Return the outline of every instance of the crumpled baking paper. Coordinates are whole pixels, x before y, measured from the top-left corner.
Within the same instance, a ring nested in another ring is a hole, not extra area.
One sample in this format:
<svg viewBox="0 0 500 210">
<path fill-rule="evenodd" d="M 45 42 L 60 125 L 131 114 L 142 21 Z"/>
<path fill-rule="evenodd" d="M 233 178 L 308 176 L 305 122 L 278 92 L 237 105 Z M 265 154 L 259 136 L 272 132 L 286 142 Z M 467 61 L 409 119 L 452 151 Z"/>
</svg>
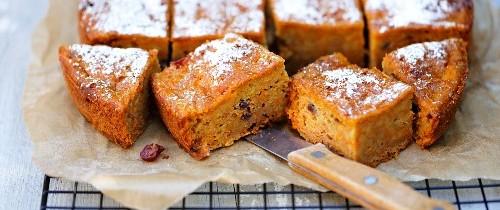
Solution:
<svg viewBox="0 0 500 210">
<path fill-rule="evenodd" d="M 39 24 L 32 37 L 33 53 L 28 78 L 26 83 L 23 107 L 25 121 L 34 144 L 33 161 L 42 171 L 51 176 L 62 177 L 77 181 L 88 182 L 108 196 L 130 207 L 146 209 L 161 209 L 171 206 L 206 182 L 213 181 L 229 183 L 251 184 L 274 182 L 284 185 L 291 183 L 319 190 L 325 189 L 293 172 L 286 163 L 257 147 L 243 140 L 230 147 L 217 150 L 205 161 L 195 161 L 177 145 L 157 116 L 153 117 L 150 125 L 132 148 L 124 149 L 110 142 L 90 125 L 80 114 L 71 100 L 64 81 L 57 57 L 58 47 L 63 44 L 78 43 L 76 8 L 76 1 L 51 0 L 47 15 Z M 487 0 L 477 0 L 475 4 L 474 40 L 471 47 L 470 59 L 471 67 L 468 81 L 456 119 L 450 127 L 443 139 L 427 150 L 421 150 L 414 144 L 399 154 L 398 158 L 382 164 L 377 168 L 404 181 L 414 181 L 430 178 L 458 180 L 467 180 L 475 178 L 500 179 L 500 70 L 500 10 Z M 166 146 L 166 153 L 171 157 L 167 160 L 161 159 L 152 163 L 143 162 L 139 156 L 139 152 L 145 145 L 154 142 Z"/>
</svg>

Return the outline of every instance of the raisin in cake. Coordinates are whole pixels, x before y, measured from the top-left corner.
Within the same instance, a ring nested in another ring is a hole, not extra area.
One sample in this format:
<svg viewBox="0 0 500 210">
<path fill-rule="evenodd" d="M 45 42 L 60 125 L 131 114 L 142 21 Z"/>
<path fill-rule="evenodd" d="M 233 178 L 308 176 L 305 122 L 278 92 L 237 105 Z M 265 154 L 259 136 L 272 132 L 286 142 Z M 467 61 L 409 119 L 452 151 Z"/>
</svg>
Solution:
<svg viewBox="0 0 500 210">
<path fill-rule="evenodd" d="M 169 38 L 168 34 L 169 28 L 168 22 L 169 20 L 167 0 L 79 0 L 79 10 L 78 14 L 79 20 L 79 31 L 81 42 L 90 45 L 102 44 L 114 47 L 136 47 L 146 49 L 157 49 L 159 58 L 163 60 L 168 59 L 169 54 Z"/>
<path fill-rule="evenodd" d="M 373 167 L 396 156 L 398 152 L 406 147 L 412 141 L 412 127 L 413 113 L 411 109 L 413 93 L 411 87 L 389 77 L 378 70 L 361 68 L 355 65 L 350 65 L 345 57 L 340 54 L 335 54 L 323 57 L 302 69 L 292 78 L 290 86 L 290 102 L 287 109 L 287 113 L 293 127 L 308 141 L 312 143 L 322 143 L 338 154 Z"/>
<path fill-rule="evenodd" d="M 264 0 L 234 0 L 230 1 L 224 0 L 212 0 L 208 1 L 204 0 L 173 0 L 172 33 L 172 60 L 177 60 L 185 56 L 199 46 L 207 41 L 221 38 L 227 33 L 236 33 L 263 45 L 266 45 L 265 27 Z"/>
<path fill-rule="evenodd" d="M 224 38 L 211 41 L 202 45 L 182 59 L 174 62 L 162 72 L 153 75 L 153 90 L 163 121 L 175 139 L 185 151 L 196 159 L 200 160 L 210 155 L 210 151 L 218 148 L 232 145 L 234 141 L 246 135 L 257 132 L 260 128 L 273 121 L 281 119 L 285 113 L 285 108 L 288 101 L 286 95 L 289 79 L 284 68 L 284 60 L 260 45 L 234 34 L 227 34 Z"/>
<path fill-rule="evenodd" d="M 385 54 L 404 46 L 415 43 L 430 41 L 439 41 L 451 38 L 461 38 L 466 41 L 470 41 L 473 18 L 473 0 L 417 0 L 412 1 L 390 0 L 364 0 L 364 6 L 369 36 L 370 66 L 375 66 L 380 68 L 382 60 Z"/>
<path fill-rule="evenodd" d="M 160 70 L 157 58 L 157 50 L 146 51 L 136 48 L 123 49 L 104 46 L 93 46 L 77 44 L 67 46 L 62 46 L 59 50 L 59 58 L 68 89 L 75 104 L 81 113 L 92 125 L 109 139 L 125 148 L 131 146 L 134 142 L 143 132 L 147 126 L 150 114 L 149 105 L 150 86 L 149 79 L 151 74 Z"/>
<path fill-rule="evenodd" d="M 382 64 L 384 72 L 413 87 L 415 91 L 414 97 L 414 101 L 418 109 L 417 118 L 415 123 L 416 131 L 414 134 L 417 144 L 423 148 L 430 146 L 440 138 L 445 132 L 456 113 L 465 84 L 468 72 L 468 63 L 466 47 L 466 43 L 460 39 L 450 39 L 438 42 L 428 42 L 410 45 L 392 52 L 385 57 Z"/>
<path fill-rule="evenodd" d="M 269 0 L 272 19 L 274 20 L 275 34 L 278 40 L 278 45 L 280 54 L 286 61 L 286 68 L 288 72 L 293 74 L 300 68 L 314 61 L 322 56 L 337 52 L 343 53 L 350 61 L 361 66 L 364 66 L 364 22 L 361 7 L 357 0 L 297 0 L 292 2 L 288 0 Z"/>
</svg>

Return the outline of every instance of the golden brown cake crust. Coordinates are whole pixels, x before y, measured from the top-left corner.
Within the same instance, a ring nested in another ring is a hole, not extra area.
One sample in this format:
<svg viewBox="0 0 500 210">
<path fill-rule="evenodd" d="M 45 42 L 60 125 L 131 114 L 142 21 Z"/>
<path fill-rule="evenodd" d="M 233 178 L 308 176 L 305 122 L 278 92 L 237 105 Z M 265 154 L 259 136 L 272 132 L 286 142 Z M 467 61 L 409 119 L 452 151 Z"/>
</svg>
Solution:
<svg viewBox="0 0 500 210">
<path fill-rule="evenodd" d="M 204 0 L 192 0 L 188 1 L 180 0 L 173 0 L 172 38 L 172 60 L 180 59 L 199 46 L 207 41 L 221 38 L 227 33 L 236 33 L 263 45 L 266 46 L 264 4 L 264 0 L 237 0 L 233 1 L 219 0 L 206 1 Z"/>
<path fill-rule="evenodd" d="M 100 44 L 108 45 L 114 47 L 121 47 L 125 48 L 132 47 L 139 47 L 147 50 L 152 49 L 157 49 L 159 58 L 162 59 L 167 59 L 169 55 L 168 47 L 169 43 L 169 17 L 168 12 L 169 8 L 166 0 L 79 0 L 79 9 L 78 13 L 79 23 L 79 34 L 82 43 L 93 45 Z"/>
<path fill-rule="evenodd" d="M 454 27 L 467 29 L 472 27 L 472 16 L 470 12 L 472 11 L 473 3 L 471 0 L 430 0 L 410 1 L 388 0 L 365 0 L 365 7 L 366 15 L 371 19 L 369 23 L 370 29 L 379 33 L 383 33 L 389 30 L 399 28 L 426 27 L 444 27 Z"/>
<path fill-rule="evenodd" d="M 159 72 L 159 67 L 156 50 L 146 51 L 136 48 L 124 49 L 112 48 L 105 46 L 94 46 L 74 44 L 67 46 L 61 46 L 59 52 L 59 58 L 65 79 L 72 98 L 82 115 L 96 128 L 112 141 L 125 148 L 131 146 L 140 134 L 145 130 L 149 116 L 148 98 L 149 92 L 149 76 L 154 72 Z"/>
<path fill-rule="evenodd" d="M 262 108 L 254 108 L 258 96 L 252 95 L 240 100 L 235 97 L 240 97 L 240 91 L 243 87 L 250 91 L 255 90 L 260 97 L 273 92 L 279 91 L 279 98 L 274 101 L 269 98 L 280 111 L 268 111 L 264 120 L 256 120 L 253 126 L 251 122 L 248 128 L 235 128 L 227 130 L 228 134 L 237 138 L 231 139 L 219 146 L 228 146 L 235 140 L 247 134 L 254 132 L 268 122 L 277 120 L 283 116 L 287 100 L 285 94 L 288 89 L 288 77 L 284 69 L 284 60 L 266 49 L 264 47 L 235 34 L 228 34 L 223 38 L 209 42 L 201 46 L 181 60 L 174 62 L 162 72 L 153 75 L 153 90 L 163 120 L 178 143 L 195 158 L 199 160 L 208 156 L 211 149 L 217 148 L 217 146 L 211 146 L 201 137 L 197 137 L 195 130 L 200 126 L 209 126 L 218 120 L 214 117 L 208 125 L 202 125 L 207 116 L 216 115 L 220 107 L 228 106 L 229 102 L 236 100 L 235 104 L 228 107 L 235 111 L 231 113 L 227 112 L 226 120 L 233 117 L 239 120 L 247 121 L 252 120 L 258 111 L 264 109 L 265 104 L 262 104 Z M 276 81 L 268 81 L 274 84 L 266 90 L 259 86 L 258 82 L 276 76 Z M 214 136 L 215 140 L 222 141 L 225 136 Z M 220 126 L 226 126 L 227 121 Z M 215 128 L 213 132 L 219 132 Z M 277 90 L 272 88 L 282 88 Z"/>
<path fill-rule="evenodd" d="M 411 110 L 412 88 L 389 77 L 375 69 L 363 69 L 349 63 L 340 53 L 329 56 L 325 56 L 304 68 L 292 78 L 290 88 L 290 102 L 287 108 L 287 113 L 293 127 L 308 141 L 312 143 L 323 143 L 334 152 L 347 158 L 355 160 L 373 167 L 394 157 L 411 142 L 413 114 Z"/>
<path fill-rule="evenodd" d="M 326 56 L 302 69 L 297 75 L 293 77 L 295 83 L 313 91 L 311 94 L 318 95 L 321 99 L 326 101 L 338 109 L 340 114 L 349 118 L 354 118 L 363 117 L 373 112 L 377 112 L 387 105 L 387 102 L 392 102 L 399 93 L 408 91 L 412 88 L 402 83 L 396 82 L 377 70 L 361 68 L 355 65 L 346 65 L 345 61 L 338 53 L 333 56 Z"/>
<path fill-rule="evenodd" d="M 201 113 L 220 103 L 222 97 L 227 93 L 233 91 L 253 77 L 259 77 L 269 73 L 272 69 L 268 67 L 277 65 L 283 61 L 283 59 L 263 47 L 234 34 L 228 34 L 223 39 L 215 40 L 199 47 L 193 53 L 179 61 L 173 62 L 171 66 L 160 74 L 166 75 L 161 77 L 161 84 L 165 86 L 163 94 L 175 96 L 166 100 L 174 106 L 178 116 L 184 117 L 194 113 Z M 182 95 L 175 94 L 182 92 Z M 156 78 L 160 79 L 160 75 Z"/>
<path fill-rule="evenodd" d="M 395 77 L 405 83 L 414 87 L 415 91 L 415 102 L 419 109 L 416 126 L 415 138 L 418 145 L 423 148 L 430 146 L 435 142 L 444 134 L 453 118 L 458 108 L 461 96 L 465 86 L 468 72 L 468 64 L 466 46 L 468 44 L 460 39 L 450 39 L 439 42 L 430 42 L 415 44 L 399 49 L 388 54 L 384 59 L 382 64 L 385 72 Z"/>
<path fill-rule="evenodd" d="M 272 0 L 270 3 L 275 10 L 273 12 L 275 16 L 274 18 L 282 22 L 291 23 L 302 24 L 306 26 L 314 26 L 323 25 L 336 26 L 340 24 L 351 24 L 361 22 L 363 22 L 359 4 L 356 0 L 339 0 L 335 1 L 323 0 L 295 0 L 293 3 L 286 0 Z"/>
<path fill-rule="evenodd" d="M 278 42 L 279 53 L 286 61 L 287 70 L 290 74 L 294 74 L 299 69 L 321 57 L 335 52 L 339 52 L 345 55 L 352 63 L 363 66 L 365 62 L 364 37 L 363 33 L 364 27 L 364 23 L 360 5 L 357 0 L 339 0 L 335 1 L 319 0 L 300 0 L 291 2 L 286 0 L 269 0 L 271 14 L 275 27 L 275 32 Z"/>
<path fill-rule="evenodd" d="M 374 66 L 381 67 L 381 61 L 385 54 L 404 46 L 415 43 L 430 41 L 439 41 L 451 38 L 460 38 L 466 41 L 470 41 L 473 21 L 473 0 L 438 0 L 410 1 L 388 0 L 364 0 L 364 8 L 369 32 L 370 46 L 370 66 Z"/>
</svg>

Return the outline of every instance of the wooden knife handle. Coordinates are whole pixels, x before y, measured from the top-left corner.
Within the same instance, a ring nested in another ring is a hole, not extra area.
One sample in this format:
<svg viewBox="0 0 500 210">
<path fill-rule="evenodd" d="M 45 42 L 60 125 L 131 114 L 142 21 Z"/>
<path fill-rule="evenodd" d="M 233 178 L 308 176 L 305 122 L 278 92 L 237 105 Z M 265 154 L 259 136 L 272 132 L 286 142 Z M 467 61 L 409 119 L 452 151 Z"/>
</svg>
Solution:
<svg viewBox="0 0 500 210">
<path fill-rule="evenodd" d="M 299 173 L 348 198 L 369 209 L 412 209 L 435 210 L 444 210 L 453 209 L 452 205 L 444 201 L 435 200 L 423 195 L 402 183 L 399 180 L 373 168 L 339 156 L 329 151 L 327 147 L 322 144 L 317 144 L 306 148 L 292 152 L 288 156 L 290 167 Z"/>
</svg>

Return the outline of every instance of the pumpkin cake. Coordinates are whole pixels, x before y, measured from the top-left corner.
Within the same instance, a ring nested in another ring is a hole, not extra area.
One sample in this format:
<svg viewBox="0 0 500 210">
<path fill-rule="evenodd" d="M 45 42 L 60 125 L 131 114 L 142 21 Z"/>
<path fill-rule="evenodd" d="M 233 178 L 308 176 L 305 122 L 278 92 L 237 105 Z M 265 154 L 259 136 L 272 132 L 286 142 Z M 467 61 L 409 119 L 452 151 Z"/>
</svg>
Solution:
<svg viewBox="0 0 500 210">
<path fill-rule="evenodd" d="M 412 1 L 390 0 L 363 0 L 368 30 L 370 61 L 369 65 L 380 68 L 383 57 L 388 53 L 392 51 L 410 44 L 431 41 L 439 41 L 451 38 L 460 38 L 466 41 L 470 41 L 473 18 L 473 0 L 424 0 Z"/>
<path fill-rule="evenodd" d="M 160 113 L 165 124 L 178 144 L 195 159 L 200 160 L 209 156 L 211 150 L 232 145 L 234 141 L 248 134 L 255 133 L 262 127 L 272 122 L 283 118 L 288 100 L 287 95 L 289 78 L 284 68 L 284 60 L 260 45 L 235 34 L 227 34 L 221 39 L 213 40 L 202 45 L 182 59 L 171 63 L 171 65 L 163 71 L 152 76 L 153 90 Z"/>
<path fill-rule="evenodd" d="M 149 79 L 151 74 L 160 70 L 156 50 L 145 51 L 137 48 L 122 49 L 105 46 L 94 46 L 79 44 L 74 44 L 67 46 L 61 46 L 59 50 L 59 58 L 66 83 L 73 101 L 81 113 L 95 128 L 101 132 L 111 141 L 125 148 L 130 147 L 143 132 L 147 126 L 150 114 L 149 105 L 150 86 Z"/>
<path fill-rule="evenodd" d="M 291 2 L 288 0 L 270 0 L 269 3 L 270 12 L 274 23 L 275 33 L 278 43 L 279 54 L 286 60 L 286 69 L 290 74 L 294 74 L 297 70 L 314 61 L 322 56 L 331 54 L 335 52 L 343 53 L 351 62 L 364 67 L 365 52 L 364 47 L 364 22 L 361 7 L 357 0 L 298 0 Z"/>
<path fill-rule="evenodd" d="M 128 48 L 129 47 L 136 47 L 146 49 L 157 49 L 159 58 L 163 60 L 168 59 L 169 53 L 169 38 L 168 34 L 169 28 L 168 21 L 169 21 L 167 1 L 163 0 L 79 0 L 78 16 L 79 20 L 79 31 L 81 42 L 87 44 L 93 45 L 100 44 L 116 47 Z"/>
<path fill-rule="evenodd" d="M 385 56 L 382 64 L 384 72 L 413 87 L 415 91 L 414 96 L 414 101 L 418 110 L 415 124 L 416 130 L 414 136 L 418 145 L 423 148 L 428 147 L 438 140 L 445 132 L 450 123 L 453 119 L 458 108 L 461 96 L 465 85 L 468 72 L 468 61 L 466 47 L 467 43 L 459 39 L 450 39 L 438 42 L 429 42 L 410 45 L 392 52 Z"/>
<path fill-rule="evenodd" d="M 213 0 L 209 1 L 203 0 L 173 0 L 172 31 L 172 60 L 177 60 L 185 56 L 207 41 L 221 38 L 227 33 L 234 33 L 239 34 L 262 45 L 266 46 L 264 0 L 234 0 L 230 1 L 224 0 Z"/>
<path fill-rule="evenodd" d="M 322 57 L 313 63 L 305 67 L 292 77 L 290 88 L 290 102 L 287 109 L 287 113 L 293 127 L 308 141 L 312 143 L 322 143 L 337 154 L 373 167 L 394 157 L 412 141 L 412 127 L 413 113 L 411 109 L 413 93 L 411 87 L 384 74 L 375 68 L 371 69 L 361 68 L 355 65 L 350 65 L 346 58 L 340 54 L 334 54 Z"/>
</svg>

